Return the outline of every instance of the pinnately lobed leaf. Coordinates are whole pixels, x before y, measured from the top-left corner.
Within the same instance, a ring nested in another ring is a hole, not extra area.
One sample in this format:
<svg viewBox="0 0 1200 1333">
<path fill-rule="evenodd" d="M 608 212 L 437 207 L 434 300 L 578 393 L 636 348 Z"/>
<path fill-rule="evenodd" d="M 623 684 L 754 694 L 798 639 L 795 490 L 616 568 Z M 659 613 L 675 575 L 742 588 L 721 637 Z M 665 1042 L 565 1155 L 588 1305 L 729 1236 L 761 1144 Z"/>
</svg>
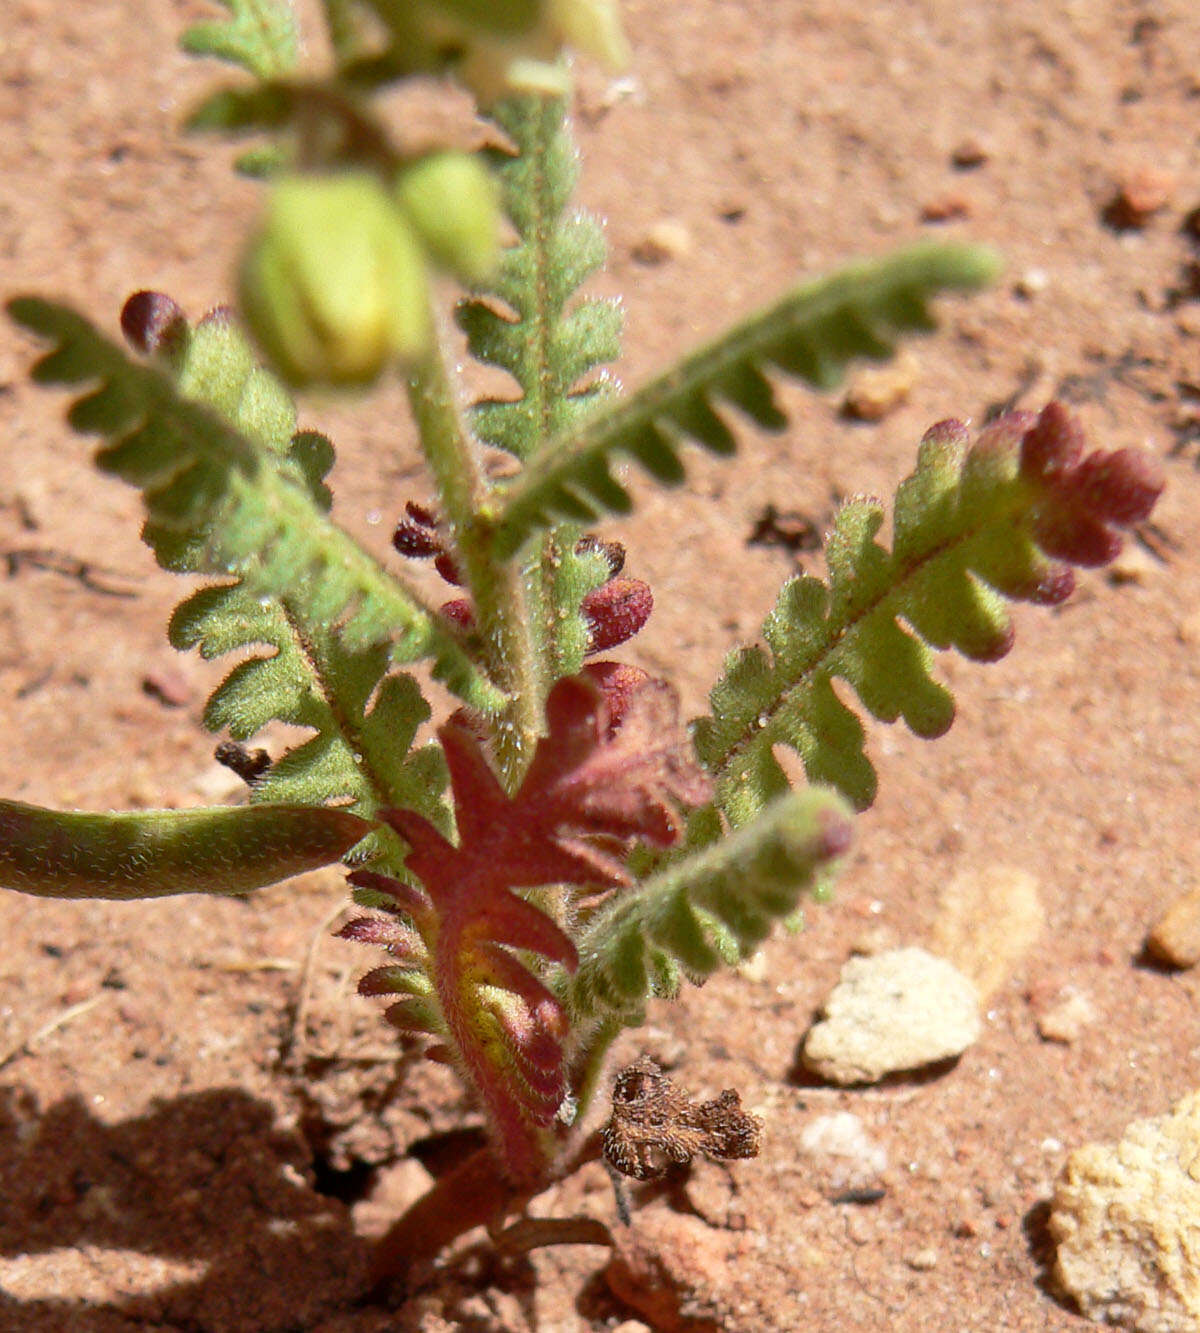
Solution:
<svg viewBox="0 0 1200 1333">
<path fill-rule="evenodd" d="M 327 440 L 294 430 L 294 409 L 281 385 L 258 367 L 225 312 L 216 311 L 198 326 L 193 338 L 221 345 L 212 358 L 192 357 L 188 342 L 182 371 L 170 354 L 148 364 L 135 364 L 73 310 L 33 298 L 17 298 L 7 306 L 15 321 L 56 346 L 34 368 L 40 383 L 75 384 L 92 381 L 95 387 L 71 407 L 70 422 L 77 430 L 107 437 L 96 463 L 143 491 L 148 516 L 144 534 L 164 568 L 233 577 L 254 596 L 289 601 L 314 625 L 332 629 L 350 652 L 387 643 L 392 664 L 433 658 L 435 674 L 467 702 L 488 712 L 499 707 L 503 698 L 463 650 L 443 621 L 327 516 L 328 494 L 321 479 L 333 456 Z"/>
<path fill-rule="evenodd" d="M 973 444 L 963 423 L 948 420 L 933 427 L 922 440 L 916 470 L 896 491 L 891 552 L 874 540 L 884 520 L 884 506 L 873 498 L 852 500 L 839 513 L 827 544 L 828 584 L 806 574 L 787 581 L 762 629 L 765 647 L 743 648 L 731 656 L 710 695 L 711 715 L 693 724 L 697 754 L 717 782 L 717 804 L 734 827 L 744 826 L 789 785 L 771 747 L 784 744 L 799 753 L 810 781 L 833 785 L 861 809 L 874 799 L 875 775 L 863 747 L 863 726 L 833 690 L 834 678 L 847 681 L 873 716 L 888 723 L 902 717 L 916 735 L 940 736 L 953 721 L 953 697 L 931 674 L 931 649 L 953 648 L 974 661 L 994 661 L 1008 652 L 1014 638 L 1006 598 L 1054 605 L 1069 596 L 1075 581 L 1070 565 L 1093 566 L 1110 562 L 1122 547 L 1118 530 L 1147 518 L 1164 484 L 1158 461 L 1139 450 L 1083 454 L 1083 427 L 1060 405 L 1052 402 L 1039 414 L 1011 413 L 985 428 Z"/>
<path fill-rule="evenodd" d="M 350 876 L 368 903 L 389 912 L 394 919 L 352 921 L 343 934 L 385 946 L 398 961 L 363 978 L 365 993 L 399 995 L 388 1016 L 398 1027 L 437 1038 L 432 1055 L 455 1063 L 482 1099 L 507 1172 L 520 1179 L 538 1171 L 537 1134 L 552 1124 L 567 1092 L 564 1044 L 569 1034 L 564 1009 L 545 978 L 550 970 L 573 971 L 578 952 L 562 925 L 517 891 L 559 885 L 603 891 L 630 884 L 622 852 L 632 838 L 665 848 L 678 840 L 683 826 L 674 806 L 703 804 L 712 790 L 690 757 L 673 694 L 666 685 L 643 677 L 622 696 L 619 725 L 610 716 L 604 683 L 584 676 L 560 679 L 547 701 L 547 728 L 518 791 L 509 797 L 492 770 L 469 723 L 454 719 L 438 730 L 452 778 L 458 841 L 455 845 L 413 810 L 388 810 L 382 815 L 411 848 L 404 864 L 420 886 L 406 885 L 366 868 Z"/>
<path fill-rule="evenodd" d="M 509 374 L 517 391 L 488 397 L 472 406 L 469 419 L 476 437 L 528 464 L 555 438 L 571 433 L 616 390 L 606 366 L 619 357 L 622 313 L 617 301 L 580 297 L 582 286 L 604 264 L 606 248 L 602 226 L 596 218 L 570 205 L 580 168 L 562 98 L 509 97 L 490 109 L 489 116 L 517 150 L 493 149 L 488 155 L 501 189 L 501 200 L 516 240 L 504 251 L 497 273 L 457 306 L 456 317 L 474 357 Z M 580 605 L 606 576 L 601 563 L 579 545 L 582 529 L 561 523 L 543 533 L 536 552 L 528 552 L 524 567 L 529 618 L 545 651 L 547 680 L 577 673 L 593 636 Z"/>
<path fill-rule="evenodd" d="M 793 914 L 804 890 L 819 891 L 833 862 L 849 848 L 852 811 L 834 792 L 816 788 L 777 797 L 751 825 L 688 853 L 597 912 L 578 936 L 579 967 L 561 980 L 561 992 L 571 1020 L 574 1046 L 585 1049 L 590 1032 L 615 1020 L 626 1026 L 641 1022 L 646 1001 L 653 995 L 674 995 L 683 976 L 699 982 L 719 967 L 750 956 L 766 937 L 775 921 Z"/>
<path fill-rule="evenodd" d="M 190 54 L 211 56 L 240 65 L 258 78 L 264 79 L 281 76 L 291 71 L 299 57 L 299 36 L 293 11 L 288 0 L 219 0 L 232 16 L 228 19 L 196 24 L 184 31 L 180 45 Z"/>
<path fill-rule="evenodd" d="M 0 886 L 43 897 L 129 900 L 189 893 L 241 895 L 337 860 L 372 831 L 371 824 L 344 810 L 288 805 L 115 813 L 60 812 L 0 799 Z"/>
<path fill-rule="evenodd" d="M 611 469 L 619 455 L 636 459 L 660 484 L 678 484 L 685 474 L 679 446 L 688 438 L 716 454 L 729 457 L 737 447 L 732 429 L 716 408 L 733 406 L 763 430 L 779 431 L 787 424 L 765 372 L 773 368 L 823 390 L 835 386 L 852 358 L 890 356 L 898 335 L 929 330 L 935 325 L 926 305 L 933 296 L 946 290 L 973 290 L 994 279 L 999 269 L 994 254 L 979 247 L 922 244 L 881 261 L 851 265 L 829 277 L 801 286 L 768 309 L 739 324 L 627 398 L 599 409 L 546 444 L 502 493 L 496 519 L 495 538 L 497 554 L 513 555 L 533 532 L 561 518 L 587 524 L 606 511 L 628 513 L 631 498 Z"/>
</svg>

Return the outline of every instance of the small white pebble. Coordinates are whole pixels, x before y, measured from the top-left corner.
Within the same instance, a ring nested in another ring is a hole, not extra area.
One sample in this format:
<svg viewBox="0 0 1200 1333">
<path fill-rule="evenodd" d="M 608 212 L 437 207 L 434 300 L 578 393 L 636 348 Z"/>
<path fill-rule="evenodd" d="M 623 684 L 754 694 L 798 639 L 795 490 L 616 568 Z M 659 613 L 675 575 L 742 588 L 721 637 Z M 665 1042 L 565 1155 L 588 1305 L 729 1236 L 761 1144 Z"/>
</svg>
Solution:
<svg viewBox="0 0 1200 1333">
<path fill-rule="evenodd" d="M 1044 291 L 1049 284 L 1049 275 L 1044 269 L 1033 267 L 1026 270 L 1016 281 L 1015 288 L 1017 294 L 1026 299 L 1031 299 Z"/>
</svg>

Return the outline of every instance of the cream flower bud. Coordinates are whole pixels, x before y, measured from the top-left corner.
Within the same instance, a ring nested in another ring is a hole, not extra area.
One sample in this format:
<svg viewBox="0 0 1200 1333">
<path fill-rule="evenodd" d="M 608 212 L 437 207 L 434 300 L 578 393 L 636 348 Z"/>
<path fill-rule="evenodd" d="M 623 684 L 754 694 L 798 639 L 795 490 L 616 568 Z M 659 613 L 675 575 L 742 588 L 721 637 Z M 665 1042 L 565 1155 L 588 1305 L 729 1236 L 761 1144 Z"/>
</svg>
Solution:
<svg viewBox="0 0 1200 1333">
<path fill-rule="evenodd" d="M 433 152 L 402 171 L 397 181 L 397 198 L 433 260 L 468 283 L 485 281 L 494 271 L 500 252 L 500 211 L 497 184 L 477 156 L 461 152 Z"/>
<path fill-rule="evenodd" d="M 416 358 L 427 348 L 431 334 L 430 296 L 423 250 L 410 224 L 376 177 L 365 173 L 351 172 L 321 176 L 295 176 L 282 179 L 272 187 L 264 222 L 244 256 L 240 277 L 242 305 L 248 324 L 281 373 L 293 383 L 362 384 L 373 380 L 391 360 Z"/>
</svg>

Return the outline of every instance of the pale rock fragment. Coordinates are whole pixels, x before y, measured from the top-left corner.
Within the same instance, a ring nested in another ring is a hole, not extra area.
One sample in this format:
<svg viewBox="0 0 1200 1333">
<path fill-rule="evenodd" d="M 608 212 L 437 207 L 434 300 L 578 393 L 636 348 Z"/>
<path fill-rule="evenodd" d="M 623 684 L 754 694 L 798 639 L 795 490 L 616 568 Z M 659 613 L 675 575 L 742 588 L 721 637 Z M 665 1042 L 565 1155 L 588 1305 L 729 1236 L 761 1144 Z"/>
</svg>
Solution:
<svg viewBox="0 0 1200 1333">
<path fill-rule="evenodd" d="M 887 1170 L 888 1160 L 885 1148 L 870 1137 L 861 1118 L 851 1112 L 841 1111 L 819 1116 L 807 1123 L 801 1131 L 798 1141 L 799 1148 L 811 1161 L 812 1170 L 827 1195 L 872 1186 Z"/>
<path fill-rule="evenodd" d="M 1087 993 L 1073 986 L 1065 986 L 1057 996 L 1038 1013 L 1036 1021 L 1038 1033 L 1044 1040 L 1068 1045 L 1078 1040 L 1084 1029 L 1093 1023 L 1097 1016 L 1095 1006 Z"/>
<path fill-rule="evenodd" d="M 939 893 L 937 912 L 930 935 L 931 951 L 950 961 L 973 982 L 981 998 L 988 997 L 1002 984 L 1045 927 L 1045 915 L 1036 878 L 1022 869 L 998 864 L 979 869 L 969 868 L 956 875 Z"/>
<path fill-rule="evenodd" d="M 1200 961 L 1200 888 L 1195 888 L 1175 900 L 1153 927 L 1147 939 L 1147 947 L 1157 958 L 1175 967 L 1190 968 Z"/>
<path fill-rule="evenodd" d="M 909 351 L 902 351 L 890 365 L 863 369 L 856 374 L 846 392 L 842 408 L 844 415 L 857 420 L 871 422 L 879 421 L 908 400 L 918 376 L 919 367 L 916 357 Z"/>
<path fill-rule="evenodd" d="M 1191 1333 L 1200 1328 L 1200 1093 L 1191 1093 L 1167 1115 L 1131 1122 L 1118 1144 L 1091 1143 L 1070 1153 L 1054 1191 L 1049 1230 L 1057 1245 L 1055 1278 L 1087 1317 L 1143 1333 Z"/>
<path fill-rule="evenodd" d="M 1168 205 L 1178 183 L 1175 173 L 1155 165 L 1141 164 L 1123 175 L 1118 182 L 1116 191 L 1106 208 L 1106 220 L 1120 228 L 1141 228 L 1155 214 Z"/>
<path fill-rule="evenodd" d="M 647 266 L 656 266 L 671 260 L 682 259 L 689 255 L 693 247 L 692 235 L 683 223 L 673 219 L 663 219 L 651 226 L 641 240 L 636 243 L 632 250 L 632 256 L 638 262 Z"/>
<path fill-rule="evenodd" d="M 1135 542 L 1127 541 L 1123 545 L 1121 550 L 1106 568 L 1105 575 L 1109 583 L 1114 586 L 1130 584 L 1141 585 L 1159 573 L 1161 564 L 1141 546 Z"/>
<path fill-rule="evenodd" d="M 1046 270 L 1038 267 L 1029 267 L 1017 279 L 1014 285 L 1015 293 L 1023 299 L 1032 300 L 1046 290 L 1051 280 Z"/>
<path fill-rule="evenodd" d="M 959 1055 L 977 1039 L 981 1030 L 978 995 L 973 983 L 950 963 L 920 948 L 909 947 L 849 960 L 823 1008 L 824 1017 L 809 1030 L 802 1053 L 803 1063 L 822 1078 L 841 1085 L 874 1082 L 891 1073 L 912 1070 Z"/>
</svg>

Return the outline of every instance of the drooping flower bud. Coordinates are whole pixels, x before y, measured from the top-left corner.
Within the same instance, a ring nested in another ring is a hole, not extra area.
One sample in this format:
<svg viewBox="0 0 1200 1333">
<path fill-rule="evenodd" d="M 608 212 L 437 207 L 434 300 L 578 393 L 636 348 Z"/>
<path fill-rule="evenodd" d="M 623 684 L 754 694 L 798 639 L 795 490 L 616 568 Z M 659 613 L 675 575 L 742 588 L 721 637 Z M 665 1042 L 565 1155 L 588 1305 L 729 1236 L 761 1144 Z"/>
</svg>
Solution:
<svg viewBox="0 0 1200 1333">
<path fill-rule="evenodd" d="M 406 0 L 402 3 L 368 0 L 392 34 L 394 56 L 408 72 L 450 70 L 486 105 L 515 91 L 562 95 L 568 87 L 564 52 L 567 47 L 596 58 L 613 69 L 625 65 L 629 53 L 618 18 L 615 0 Z"/>
<path fill-rule="evenodd" d="M 477 155 L 454 151 L 434 152 L 405 168 L 397 179 L 397 198 L 431 257 L 439 265 L 469 284 L 482 282 L 492 275 L 499 258 L 501 213 L 496 182 Z"/>
<path fill-rule="evenodd" d="M 390 360 L 416 358 L 426 349 L 432 332 L 427 273 L 422 249 L 408 221 L 375 177 L 360 171 L 321 176 L 292 176 L 274 184 L 263 225 L 244 256 L 241 273 L 242 307 L 251 328 L 280 371 L 293 383 L 365 384 L 375 378 Z"/>
<path fill-rule="evenodd" d="M 564 43 L 579 51 L 593 56 L 610 68 L 620 68 L 627 62 L 629 51 L 613 0 L 549 0 L 548 6 L 551 19 Z"/>
</svg>

